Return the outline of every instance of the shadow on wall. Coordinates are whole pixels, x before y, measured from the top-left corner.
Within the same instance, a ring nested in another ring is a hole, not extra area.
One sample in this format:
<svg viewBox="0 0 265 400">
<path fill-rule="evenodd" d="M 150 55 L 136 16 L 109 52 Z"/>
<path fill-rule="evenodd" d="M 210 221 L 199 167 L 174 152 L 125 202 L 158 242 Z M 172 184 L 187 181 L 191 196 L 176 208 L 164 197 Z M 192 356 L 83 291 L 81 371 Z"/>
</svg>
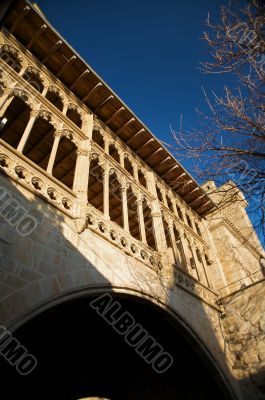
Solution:
<svg viewBox="0 0 265 400">
<path fill-rule="evenodd" d="M 115 400 L 135 399 L 150 400 L 232 399 L 223 381 L 217 377 L 217 367 L 187 327 L 187 321 L 199 335 L 211 338 L 210 349 L 219 361 L 222 356 L 222 351 L 213 333 L 213 327 L 205 313 L 203 305 L 195 298 L 178 288 L 172 288 L 170 295 L 177 309 L 182 301 L 182 315 L 167 312 L 153 302 L 140 298 L 140 293 L 128 295 L 120 289 L 118 293 L 109 280 L 99 272 L 98 265 L 106 264 L 103 251 L 91 249 L 90 243 L 75 233 L 74 222 L 41 200 L 31 195 L 23 195 L 21 189 L 1 175 L 0 188 L 5 188 L 25 211 L 37 221 L 37 225 L 30 234 L 22 236 L 17 225 L 12 226 L 6 221 L 9 214 L 5 216 L 1 207 L 0 239 L 1 259 L 1 324 L 12 330 L 12 335 L 28 352 L 36 357 L 37 365 L 29 374 L 22 376 L 15 362 L 17 355 L 14 347 L 8 355 L 5 350 L 12 336 L 3 336 L 3 326 L 0 332 L 0 359 L 2 391 L 8 399 L 20 398 L 37 399 L 76 400 L 81 397 L 100 396 Z M 163 373 L 157 373 L 152 366 L 137 353 L 136 347 L 127 345 L 123 337 L 90 306 L 91 300 L 108 291 L 119 304 L 115 318 L 117 321 L 119 313 L 127 312 L 142 326 L 148 336 L 153 337 L 158 345 L 173 357 L 173 365 Z"/>
</svg>

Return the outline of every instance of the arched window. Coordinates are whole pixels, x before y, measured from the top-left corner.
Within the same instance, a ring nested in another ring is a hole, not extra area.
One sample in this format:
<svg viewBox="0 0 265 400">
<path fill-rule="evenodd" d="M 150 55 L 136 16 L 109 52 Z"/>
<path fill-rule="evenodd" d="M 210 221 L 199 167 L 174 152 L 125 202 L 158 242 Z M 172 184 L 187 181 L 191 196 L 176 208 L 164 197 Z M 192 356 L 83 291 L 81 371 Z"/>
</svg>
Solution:
<svg viewBox="0 0 265 400">
<path fill-rule="evenodd" d="M 181 210 L 179 206 L 176 206 L 177 211 L 179 219 L 180 218 L 183 222 L 183 215 Z"/>
<path fill-rule="evenodd" d="M 98 144 L 103 150 L 104 148 L 104 140 L 102 135 L 98 129 L 94 129 L 92 133 L 92 140 L 93 142 Z"/>
<path fill-rule="evenodd" d="M 146 200 L 147 199 L 144 199 L 142 204 L 143 209 L 144 219 L 145 228 L 147 244 L 155 250 L 157 250 L 157 248 L 154 234 L 153 219 L 151 213 L 151 209 L 148 204 Z"/>
<path fill-rule="evenodd" d="M 172 248 L 172 246 L 170 234 L 169 226 L 163 215 L 163 224 L 166 240 L 167 246 L 168 248 Z"/>
<path fill-rule="evenodd" d="M 75 107 L 69 106 L 67 110 L 66 115 L 74 124 L 80 128 L 82 127 L 82 121 L 81 117 L 79 113 L 76 109 Z"/>
<path fill-rule="evenodd" d="M 31 69 L 29 67 L 28 71 L 27 69 L 23 75 L 23 78 L 33 87 L 39 92 L 42 93 L 44 87 L 41 79 L 37 72 L 35 72 Z"/>
<path fill-rule="evenodd" d="M 131 236 L 132 236 L 138 240 L 140 240 L 140 235 L 139 224 L 138 215 L 137 198 L 131 189 L 130 187 L 128 190 L 127 188 L 127 197 L 128 213 L 129 225 L 129 229 Z"/>
<path fill-rule="evenodd" d="M 124 166 L 127 172 L 132 176 L 134 175 L 133 172 L 133 167 L 131 161 L 127 158 L 129 157 L 125 157 L 124 162 Z"/>
<path fill-rule="evenodd" d="M 76 151 L 77 150 L 75 144 L 69 139 L 65 137 L 62 137 L 59 143 L 58 149 L 57 151 L 53 169 L 52 174 L 57 179 L 71 189 L 72 189 L 73 183 L 76 164 L 76 160 L 77 156 Z"/>
<path fill-rule="evenodd" d="M 15 96 L 10 103 L 6 110 L 1 119 L 0 130 L 0 138 L 6 142 L 14 148 L 17 148 L 20 140 L 26 127 L 30 117 L 30 113 L 31 109 L 20 97 Z"/>
<path fill-rule="evenodd" d="M 3 46 L 3 47 L 0 51 L 0 59 L 1 59 L 6 63 L 14 70 L 18 73 L 19 73 L 22 67 L 21 63 L 15 51 L 12 51 L 9 47 L 5 46 Z"/>
<path fill-rule="evenodd" d="M 192 226 L 192 224 L 191 220 L 188 214 L 186 214 L 186 216 L 187 222 L 190 228 L 194 228 Z"/>
<path fill-rule="evenodd" d="M 47 167 L 54 139 L 54 133 L 55 129 L 47 120 L 42 118 L 43 117 L 38 117 L 35 122 L 31 130 L 30 134 L 23 150 L 23 154 L 43 169 L 46 170 Z"/>
<path fill-rule="evenodd" d="M 147 183 L 146 178 L 141 169 L 139 169 L 138 172 L 138 179 L 140 184 L 146 188 L 147 188 Z"/>
<path fill-rule="evenodd" d="M 122 197 L 121 186 L 119 180 L 118 180 L 116 172 L 110 174 L 109 179 L 109 212 L 110 220 L 113 221 L 122 227 L 123 227 L 123 222 Z"/>
<path fill-rule="evenodd" d="M 174 212 L 173 205 L 171 200 L 169 196 L 167 195 L 166 194 L 167 205 L 168 203 L 168 208 L 173 212 Z"/>
<path fill-rule="evenodd" d="M 186 270 L 186 261 L 184 251 L 182 244 L 180 235 L 175 226 L 175 224 L 173 228 L 173 229 L 175 241 L 177 248 L 178 253 L 177 256 L 176 263 L 177 261 L 178 266 L 184 270 Z"/>
<path fill-rule="evenodd" d="M 103 213 L 103 191 L 104 171 L 102 167 L 100 166 L 99 161 L 98 159 L 93 159 L 90 163 L 89 175 L 88 190 L 88 196 L 87 194 L 88 203 L 92 205 L 97 209 Z"/>
<path fill-rule="evenodd" d="M 115 161 L 119 163 L 120 162 L 120 158 L 119 153 L 115 145 L 114 144 L 110 144 L 109 149 L 109 154 Z"/>
<path fill-rule="evenodd" d="M 59 95 L 57 91 L 50 89 L 52 90 L 48 90 L 46 97 L 55 107 L 61 111 L 63 111 L 63 107 L 64 107 L 62 99 Z"/>
<path fill-rule="evenodd" d="M 163 198 L 162 193 L 159 187 L 156 185 L 157 196 L 159 201 L 163 202 Z"/>
</svg>

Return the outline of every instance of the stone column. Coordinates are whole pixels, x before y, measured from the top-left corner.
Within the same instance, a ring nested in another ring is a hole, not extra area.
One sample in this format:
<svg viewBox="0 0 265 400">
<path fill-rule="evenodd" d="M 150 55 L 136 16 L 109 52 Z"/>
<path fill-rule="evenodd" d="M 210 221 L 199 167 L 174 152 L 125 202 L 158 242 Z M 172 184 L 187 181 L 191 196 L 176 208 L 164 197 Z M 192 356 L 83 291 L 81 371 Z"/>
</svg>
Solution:
<svg viewBox="0 0 265 400">
<path fill-rule="evenodd" d="M 120 160 L 120 164 L 123 169 L 124 169 L 124 154 L 121 150 L 119 153 Z"/>
<path fill-rule="evenodd" d="M 138 166 L 135 164 L 133 164 L 133 171 L 134 177 L 137 181 L 138 183 L 139 181 L 138 170 Z"/>
<path fill-rule="evenodd" d="M 138 217 L 140 230 L 141 241 L 146 244 L 147 243 L 146 236 L 144 220 L 143 211 L 142 202 L 142 198 L 139 196 L 136 202 L 137 206 Z"/>
<path fill-rule="evenodd" d="M 46 97 L 49 87 L 48 85 L 44 87 L 42 93 L 41 93 L 43 97 Z"/>
<path fill-rule="evenodd" d="M 30 114 L 30 118 L 22 136 L 18 145 L 17 150 L 22 153 L 25 145 L 27 141 L 38 115 L 38 111 L 37 110 L 33 110 Z"/>
<path fill-rule="evenodd" d="M 56 156 L 59 144 L 61 137 L 61 132 L 55 131 L 54 134 L 54 140 L 48 163 L 46 170 L 48 173 L 52 174 L 52 172 Z"/>
<path fill-rule="evenodd" d="M 189 273 L 190 271 L 191 265 L 190 267 L 189 252 L 188 245 L 185 234 L 184 230 L 181 228 L 180 230 L 179 228 L 180 238 L 180 243 L 182 247 L 183 251 L 183 256 L 186 268 Z"/>
<path fill-rule="evenodd" d="M 110 141 L 107 137 L 104 142 L 104 150 L 106 154 L 109 154 L 109 149 Z"/>
<path fill-rule="evenodd" d="M 159 203 L 158 204 L 158 200 L 154 200 L 151 205 L 152 207 L 152 213 L 151 213 L 153 221 L 154 236 L 155 238 L 157 250 L 161 252 L 165 252 L 167 248 L 166 240 L 163 221 Z"/>
<path fill-rule="evenodd" d="M 23 64 L 21 69 L 18 74 L 19 76 L 23 76 L 26 71 L 28 67 L 27 63 L 26 62 L 25 64 Z"/>
<path fill-rule="evenodd" d="M 87 196 L 89 176 L 90 162 L 91 140 L 92 136 L 93 124 L 93 114 L 89 114 L 87 118 L 84 127 L 82 124 L 82 128 L 87 137 L 87 139 L 81 141 L 77 150 L 77 155 L 75 171 L 74 176 L 73 186 L 73 190 L 76 194 L 78 198 L 77 202 L 76 211 L 76 221 L 78 233 L 82 231 L 86 225 L 87 201 Z M 68 105 L 63 106 L 67 109 Z"/>
<path fill-rule="evenodd" d="M 105 169 L 103 174 L 104 180 L 104 217 L 109 220 L 110 219 L 109 212 L 109 163 L 107 162 L 105 166 Z"/>
<path fill-rule="evenodd" d="M 122 201 L 123 219 L 123 227 L 125 231 L 129 232 L 129 223 L 128 212 L 127 195 L 127 189 L 126 185 L 125 185 L 121 187 L 122 197 Z"/>
<path fill-rule="evenodd" d="M 65 116 L 66 115 L 68 108 L 68 104 L 64 104 L 62 112 Z"/>
<path fill-rule="evenodd" d="M 12 101 L 14 97 L 14 96 L 11 95 L 11 90 L 7 88 L 5 88 L 4 91 L 4 93 L 0 100 L 0 117 L 3 117 L 8 107 Z"/>
<path fill-rule="evenodd" d="M 177 247 L 176 240 L 174 232 L 174 228 L 173 223 L 171 220 L 169 224 L 168 224 L 170 236 L 170 238 L 172 245 L 175 261 L 178 266 L 180 266 L 181 262 L 178 249 Z"/>
<path fill-rule="evenodd" d="M 93 124 L 93 114 L 86 114 L 85 119 L 82 124 L 82 130 L 88 138 L 88 139 L 92 140 Z"/>
</svg>

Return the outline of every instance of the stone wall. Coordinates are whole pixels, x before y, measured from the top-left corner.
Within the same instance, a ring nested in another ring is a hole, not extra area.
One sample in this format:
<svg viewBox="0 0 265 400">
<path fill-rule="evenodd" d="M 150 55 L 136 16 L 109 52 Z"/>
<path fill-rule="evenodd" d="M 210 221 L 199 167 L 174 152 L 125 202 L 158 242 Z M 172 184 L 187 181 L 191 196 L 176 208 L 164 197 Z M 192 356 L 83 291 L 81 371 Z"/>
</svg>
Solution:
<svg viewBox="0 0 265 400">
<path fill-rule="evenodd" d="M 223 321 L 223 326 L 231 362 L 234 373 L 240 383 L 243 397 L 248 400 L 260 400 L 265 399 L 265 279 L 262 280 L 238 292 L 223 299 L 225 314 Z"/>
</svg>

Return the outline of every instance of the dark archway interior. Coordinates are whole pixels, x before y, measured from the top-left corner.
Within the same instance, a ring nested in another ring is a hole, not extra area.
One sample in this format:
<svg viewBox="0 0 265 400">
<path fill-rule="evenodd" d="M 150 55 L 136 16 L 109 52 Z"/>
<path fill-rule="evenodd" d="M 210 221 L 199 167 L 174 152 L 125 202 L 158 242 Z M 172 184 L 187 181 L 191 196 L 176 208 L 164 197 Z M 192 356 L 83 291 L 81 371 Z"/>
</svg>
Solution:
<svg viewBox="0 0 265 400">
<path fill-rule="evenodd" d="M 116 299 L 122 304 L 122 311 L 130 311 L 137 323 L 141 324 L 174 359 L 173 365 L 164 373 L 158 374 L 125 342 L 124 337 L 120 335 L 100 316 L 88 305 L 92 298 L 83 298 L 54 307 L 29 321 L 15 332 L 14 336 L 26 347 L 28 351 L 36 356 L 38 363 L 36 369 L 26 376 L 20 376 L 14 367 L 9 366 L 5 360 L 0 360 L 1 372 L 1 389 L 7 399 L 24 398 L 28 399 L 71 400 L 76 400 L 80 398 L 97 396 L 114 400 L 189 400 L 193 399 L 200 400 L 210 399 L 221 400 L 229 400 L 229 395 L 220 391 L 224 389 L 218 386 L 212 376 L 213 367 L 200 359 L 198 355 L 202 353 L 187 340 L 188 334 L 175 327 L 170 316 L 165 312 L 148 303 L 133 297 L 121 297 Z"/>
</svg>

